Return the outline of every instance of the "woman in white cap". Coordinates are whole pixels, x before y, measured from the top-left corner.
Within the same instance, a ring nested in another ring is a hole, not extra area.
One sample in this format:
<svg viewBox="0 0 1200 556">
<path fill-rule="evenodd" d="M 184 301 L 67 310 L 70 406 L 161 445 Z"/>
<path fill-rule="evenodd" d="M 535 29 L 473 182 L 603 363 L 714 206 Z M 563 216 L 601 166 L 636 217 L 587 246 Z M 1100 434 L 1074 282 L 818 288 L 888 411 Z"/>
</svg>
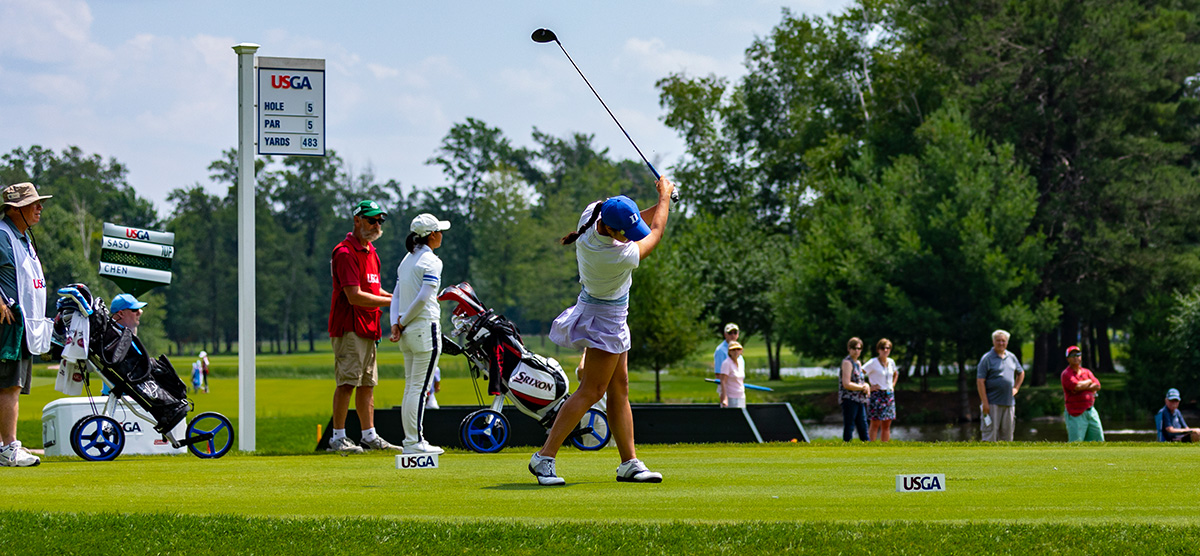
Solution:
<svg viewBox="0 0 1200 556">
<path fill-rule="evenodd" d="M 392 296 L 390 316 L 391 324 L 390 342 L 399 342 L 405 361 L 405 391 L 402 404 L 402 421 L 405 434 L 402 451 L 407 454 L 441 454 L 443 449 L 429 444 L 423 437 L 423 416 L 430 384 L 441 350 L 440 307 L 436 298 L 439 287 L 443 263 L 432 251 L 442 245 L 442 232 L 450 228 L 450 222 L 441 220 L 426 212 L 417 216 L 412 221 L 406 243 L 407 254 L 398 266 L 396 285 Z"/>
<path fill-rule="evenodd" d="M 562 239 L 563 244 L 575 244 L 577 261 L 582 287 L 577 303 L 558 316 L 551 327 L 550 339 L 560 346 L 586 350 L 581 384 L 560 409 L 542 448 L 531 457 L 529 469 L 541 485 L 563 485 L 566 481 L 556 474 L 555 457 L 562 444 L 591 406 L 607 393 L 608 420 L 621 459 L 616 478 L 622 482 L 662 482 L 662 474 L 650 471 L 636 456 L 633 433 L 633 420 L 628 397 L 628 373 L 627 362 L 631 341 L 627 319 L 631 273 L 657 246 L 665 230 L 673 184 L 665 177 L 656 182 L 659 198 L 657 204 L 641 212 L 629 197 L 619 196 L 592 203 L 582 212 L 578 229 Z"/>
</svg>

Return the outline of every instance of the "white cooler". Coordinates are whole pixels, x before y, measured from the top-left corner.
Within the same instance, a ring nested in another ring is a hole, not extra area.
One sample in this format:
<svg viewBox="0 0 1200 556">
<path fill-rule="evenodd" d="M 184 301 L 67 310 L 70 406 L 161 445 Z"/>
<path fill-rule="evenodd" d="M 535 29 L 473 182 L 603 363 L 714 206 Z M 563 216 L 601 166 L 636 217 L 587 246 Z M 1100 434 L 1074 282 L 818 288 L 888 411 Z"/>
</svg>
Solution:
<svg viewBox="0 0 1200 556">
<path fill-rule="evenodd" d="M 42 416 L 43 434 L 43 444 L 46 456 L 75 455 L 71 447 L 69 436 L 74 424 L 84 417 L 94 414 L 93 402 L 97 411 L 101 411 L 108 400 L 107 395 L 96 397 L 71 397 L 54 400 L 44 407 Z M 174 448 L 154 430 L 153 424 L 135 415 L 122 403 L 118 403 L 112 417 L 121 425 L 125 433 L 125 445 L 122 454 L 182 454 L 187 452 L 186 447 Z M 186 431 L 186 419 L 178 424 L 172 432 L 177 441 L 183 439 Z M 132 399 L 127 399 L 134 407 L 138 407 Z"/>
</svg>

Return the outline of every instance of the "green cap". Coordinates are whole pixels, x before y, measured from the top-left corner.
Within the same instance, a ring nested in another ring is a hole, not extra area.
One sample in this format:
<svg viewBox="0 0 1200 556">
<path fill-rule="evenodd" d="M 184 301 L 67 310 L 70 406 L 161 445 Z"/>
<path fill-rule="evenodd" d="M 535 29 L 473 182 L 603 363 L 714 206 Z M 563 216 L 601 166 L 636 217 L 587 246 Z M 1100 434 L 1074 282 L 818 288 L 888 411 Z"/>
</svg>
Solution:
<svg viewBox="0 0 1200 556">
<path fill-rule="evenodd" d="M 386 216 L 387 212 L 377 203 L 371 200 L 361 200 L 356 206 L 353 212 L 354 216 L 370 217 L 382 214 Z"/>
</svg>

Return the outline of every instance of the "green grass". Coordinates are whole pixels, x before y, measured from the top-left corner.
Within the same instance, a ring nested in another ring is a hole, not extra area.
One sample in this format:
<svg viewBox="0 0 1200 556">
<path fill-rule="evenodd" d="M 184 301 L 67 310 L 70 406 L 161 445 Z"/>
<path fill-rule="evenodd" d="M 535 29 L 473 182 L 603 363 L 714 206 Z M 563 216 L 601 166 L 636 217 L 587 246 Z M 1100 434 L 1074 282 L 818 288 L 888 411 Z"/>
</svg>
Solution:
<svg viewBox="0 0 1200 556">
<path fill-rule="evenodd" d="M 823 555 L 860 554 L 902 555 L 909 554 L 1192 554 L 1200 538 L 1196 528 L 1179 526 L 1093 524 L 1083 525 L 933 524 L 889 521 L 886 527 L 824 523 L 676 523 L 656 524 L 596 522 L 510 522 L 485 518 L 474 520 L 393 520 L 374 518 L 265 518 L 230 516 L 199 517 L 175 514 L 131 515 L 115 514 L 51 514 L 27 512 L 0 512 L 0 540 L 9 554 L 212 554 L 225 555 L 234 551 L 249 554 L 511 554 L 534 555 L 561 554 L 765 554 L 798 553 Z"/>
<path fill-rule="evenodd" d="M 0 545 L 6 553 L 27 545 L 31 553 L 137 552 L 156 553 L 470 553 L 764 553 L 813 549 L 818 553 L 939 554 L 999 554 L 1193 553 L 1200 537 L 1200 510 L 1194 503 L 1200 491 L 1196 481 L 1164 479 L 1194 477 L 1200 469 L 1194 446 L 1145 444 L 1072 445 L 1056 444 L 821 444 L 641 446 L 638 455 L 666 476 L 662 485 L 628 485 L 612 480 L 618 456 L 610 449 L 595 453 L 562 451 L 558 468 L 569 484 L 559 488 L 536 487 L 525 468 L 529 450 L 509 450 L 489 455 L 452 451 L 442 456 L 439 470 L 396 470 L 390 454 L 257 457 L 237 454 L 209 462 L 189 456 L 124 456 L 103 465 L 66 458 L 49 458 L 39 468 L 3 471 L 21 493 L 0 501 Z M 945 473 L 946 493 L 896 493 L 896 473 Z"/>
</svg>

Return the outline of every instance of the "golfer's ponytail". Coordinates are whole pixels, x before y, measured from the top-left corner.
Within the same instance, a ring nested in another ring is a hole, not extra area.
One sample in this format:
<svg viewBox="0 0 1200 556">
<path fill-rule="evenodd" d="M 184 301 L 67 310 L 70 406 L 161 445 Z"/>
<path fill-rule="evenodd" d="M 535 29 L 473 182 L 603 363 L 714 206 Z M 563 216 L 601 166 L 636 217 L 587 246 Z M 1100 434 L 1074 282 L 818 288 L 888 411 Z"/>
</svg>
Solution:
<svg viewBox="0 0 1200 556">
<path fill-rule="evenodd" d="M 417 245 L 426 245 L 428 242 L 431 235 L 425 236 L 419 236 L 414 232 L 410 232 L 406 239 L 406 249 L 408 253 L 413 253 Z"/>
<path fill-rule="evenodd" d="M 569 245 L 573 243 L 595 223 L 600 214 L 603 201 L 595 202 L 595 205 L 591 214 L 587 221 L 587 223 L 580 227 L 578 231 L 574 231 L 561 238 L 560 243 L 563 245 Z"/>
</svg>

